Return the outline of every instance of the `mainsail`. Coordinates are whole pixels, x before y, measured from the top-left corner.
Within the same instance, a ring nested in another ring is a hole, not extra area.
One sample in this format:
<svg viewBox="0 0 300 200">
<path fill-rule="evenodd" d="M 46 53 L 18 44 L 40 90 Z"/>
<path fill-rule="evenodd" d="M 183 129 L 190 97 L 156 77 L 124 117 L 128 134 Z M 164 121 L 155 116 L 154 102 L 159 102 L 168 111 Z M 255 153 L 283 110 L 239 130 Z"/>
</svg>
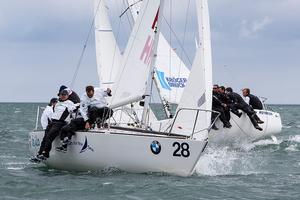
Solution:
<svg viewBox="0 0 300 200">
<path fill-rule="evenodd" d="M 156 25 L 158 16 L 158 12 L 160 4 L 160 0 L 144 0 L 141 7 L 140 13 L 136 20 L 124 53 L 122 61 L 114 86 L 112 91 L 114 92 L 111 103 L 112 108 L 125 105 L 142 99 L 145 94 L 147 82 L 151 66 L 150 67 L 153 56 L 154 38 L 156 30 Z"/>
</svg>

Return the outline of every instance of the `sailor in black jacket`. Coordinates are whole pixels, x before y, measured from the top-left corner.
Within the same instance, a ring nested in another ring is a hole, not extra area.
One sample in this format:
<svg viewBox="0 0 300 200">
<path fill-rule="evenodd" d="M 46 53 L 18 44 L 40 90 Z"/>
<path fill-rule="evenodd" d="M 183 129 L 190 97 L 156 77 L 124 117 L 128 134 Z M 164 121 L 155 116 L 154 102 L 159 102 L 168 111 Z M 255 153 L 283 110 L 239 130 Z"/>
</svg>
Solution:
<svg viewBox="0 0 300 200">
<path fill-rule="evenodd" d="M 213 112 L 212 114 L 211 121 L 212 122 L 215 120 L 219 112 L 220 116 L 219 117 L 225 128 L 231 128 L 231 125 L 227 117 L 226 118 L 225 110 L 226 104 L 224 104 L 221 100 L 223 96 L 218 92 L 218 85 L 214 85 L 213 88 L 213 93 L 212 91 L 213 96 L 212 101 L 212 110 L 218 112 L 218 113 Z M 218 128 L 214 125 L 211 127 L 216 130 L 218 130 Z"/>
<path fill-rule="evenodd" d="M 249 97 L 249 105 L 254 109 L 262 110 L 263 109 L 263 105 L 259 98 L 257 96 L 250 94 L 250 89 L 248 88 L 244 88 L 242 91 L 244 97 Z"/>
<path fill-rule="evenodd" d="M 240 109 L 246 113 L 251 121 L 254 127 L 259 130 L 262 131 L 263 129 L 258 125 L 257 120 L 259 119 L 260 122 L 262 122 L 256 114 L 256 113 L 243 99 L 240 95 L 234 92 L 233 92 L 232 88 L 228 87 L 226 90 L 227 96 L 231 99 L 232 103 L 232 105 L 231 103 L 232 108 L 236 109 Z"/>
</svg>

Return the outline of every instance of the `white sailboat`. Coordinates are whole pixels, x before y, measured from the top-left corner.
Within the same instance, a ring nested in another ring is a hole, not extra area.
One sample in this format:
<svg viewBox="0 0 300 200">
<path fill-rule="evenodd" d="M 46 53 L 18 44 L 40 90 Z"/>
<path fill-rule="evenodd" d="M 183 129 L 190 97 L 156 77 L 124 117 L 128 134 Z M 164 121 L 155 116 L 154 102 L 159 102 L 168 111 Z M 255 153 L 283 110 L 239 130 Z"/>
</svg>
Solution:
<svg viewBox="0 0 300 200">
<path fill-rule="evenodd" d="M 59 169 L 68 170 L 100 170 L 111 167 L 114 167 L 125 171 L 141 173 L 148 172 L 161 172 L 183 176 L 187 176 L 192 174 L 199 159 L 207 144 L 208 132 L 210 125 L 210 113 L 207 109 L 211 104 L 211 97 L 210 92 L 207 88 L 205 80 L 210 74 L 205 73 L 203 76 L 203 85 L 194 87 L 193 76 L 186 87 L 176 115 L 171 121 L 171 125 L 167 132 L 159 131 L 154 131 L 149 128 L 152 119 L 144 112 L 140 129 L 136 127 L 132 128 L 121 126 L 111 126 L 106 129 L 85 131 L 80 131 L 73 137 L 66 153 L 57 152 L 53 150 L 50 153 L 50 158 L 43 162 L 48 166 Z M 112 88 L 114 92 L 111 101 L 110 107 L 116 109 L 141 100 L 147 98 L 151 95 L 147 89 L 151 83 L 148 77 L 154 72 L 160 30 L 161 18 L 163 11 L 164 0 L 143 0 L 140 10 L 124 53 L 121 57 L 118 49 L 110 47 L 107 52 L 114 52 L 114 56 L 119 60 L 115 63 L 118 69 L 116 73 L 104 75 L 101 79 L 106 79 L 108 84 L 113 80 Z M 35 130 L 29 134 L 29 148 L 32 155 L 36 155 L 45 132 L 39 130 Z M 112 43 L 116 41 L 111 36 L 110 25 L 107 23 L 105 28 L 99 27 L 99 35 L 95 37 L 103 43 L 107 42 Z M 200 53 L 197 53 L 193 66 L 192 71 L 196 73 L 202 72 L 205 67 L 203 63 L 199 63 L 199 57 Z M 201 93 L 195 95 L 189 101 L 185 101 L 190 97 L 183 97 L 196 89 L 200 89 Z M 105 10 L 103 0 L 97 0 L 100 9 Z M 60 145 L 59 139 L 56 139 L 53 144 L 53 149 Z M 101 65 L 115 65 L 106 61 Z M 103 35 L 108 34 L 105 41 L 101 40 Z M 104 57 L 106 52 L 98 51 Z M 146 100 L 144 110 L 148 109 Z M 103 19 L 105 19 L 105 13 L 103 13 Z M 197 52 L 201 52 L 198 48 Z M 135 78 L 132 79 L 133 74 Z"/>
<path fill-rule="evenodd" d="M 216 145 L 226 145 L 246 143 L 260 139 L 273 136 L 280 133 L 282 128 L 281 118 L 279 113 L 266 109 L 262 110 L 255 110 L 260 119 L 266 123 L 260 125 L 263 129 L 263 131 L 259 131 L 253 127 L 253 126 L 247 115 L 245 114 L 240 118 L 231 113 L 231 121 L 232 126 L 230 129 L 224 128 L 220 120 L 217 120 L 216 124 L 219 130 L 211 130 L 209 134 L 209 143 Z M 195 1 L 198 3 L 197 8 L 202 10 L 197 11 L 200 26 L 199 32 L 200 44 L 197 44 L 203 49 L 195 58 L 200 58 L 199 63 L 206 67 L 200 72 L 191 72 L 188 82 L 192 81 L 192 76 L 196 76 L 201 77 L 202 74 L 206 74 L 205 79 L 199 79 L 205 82 L 207 92 L 206 94 L 210 96 L 213 94 L 210 91 L 212 84 L 212 79 L 206 77 L 212 77 L 212 63 L 210 30 L 209 13 L 207 1 Z M 171 120 L 165 120 L 153 124 L 152 128 L 155 130 L 167 130 L 170 126 Z M 132 0 L 127 0 L 132 10 L 133 16 L 135 16 L 139 9 L 139 5 L 138 1 Z M 161 52 L 168 52 L 168 47 L 170 46 L 163 36 L 162 45 Z M 165 96 L 166 90 L 164 90 L 167 86 L 159 84 L 158 85 L 163 96 Z M 177 94 L 178 100 L 172 102 L 179 104 L 180 108 L 180 100 L 183 90 Z M 172 70 L 177 72 L 181 70 L 180 65 L 174 65 Z M 184 76 L 189 76 L 189 70 L 184 66 Z M 199 90 L 192 90 L 189 92 L 190 96 L 193 92 L 200 93 L 203 91 Z M 180 59 L 177 55 L 177 57 L 172 54 L 167 57 L 176 57 L 175 61 Z M 205 109 L 210 110 L 212 106 L 206 105 Z M 173 92 L 179 89 L 175 88 L 171 91 Z M 171 66 L 170 62 L 165 66 Z M 164 78 L 158 77 L 159 81 Z M 182 98 L 191 97 L 186 95 Z M 204 84 L 199 81 L 199 85 Z M 162 82 L 166 82 L 166 78 Z M 162 70 L 166 71 L 168 70 L 164 69 Z M 195 82 L 193 85 L 197 85 Z M 189 99 L 185 100 L 189 102 Z"/>
</svg>

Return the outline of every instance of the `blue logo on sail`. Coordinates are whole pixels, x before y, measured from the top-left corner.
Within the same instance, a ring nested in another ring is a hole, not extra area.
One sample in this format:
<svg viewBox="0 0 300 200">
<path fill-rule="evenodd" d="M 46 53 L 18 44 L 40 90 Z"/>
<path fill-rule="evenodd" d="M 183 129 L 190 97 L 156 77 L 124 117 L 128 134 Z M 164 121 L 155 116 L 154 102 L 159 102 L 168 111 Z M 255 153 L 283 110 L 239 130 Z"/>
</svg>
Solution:
<svg viewBox="0 0 300 200">
<path fill-rule="evenodd" d="M 156 70 L 157 76 L 162 88 L 163 88 L 167 90 L 173 90 L 170 88 L 184 88 L 186 84 L 187 80 L 187 78 L 185 78 L 165 77 L 165 73 L 161 71 Z"/>
<path fill-rule="evenodd" d="M 168 90 L 172 90 L 171 89 L 169 85 L 166 81 L 165 77 L 164 76 L 164 72 L 163 72 L 156 70 L 157 76 L 159 80 L 162 87 L 163 88 Z"/>
</svg>

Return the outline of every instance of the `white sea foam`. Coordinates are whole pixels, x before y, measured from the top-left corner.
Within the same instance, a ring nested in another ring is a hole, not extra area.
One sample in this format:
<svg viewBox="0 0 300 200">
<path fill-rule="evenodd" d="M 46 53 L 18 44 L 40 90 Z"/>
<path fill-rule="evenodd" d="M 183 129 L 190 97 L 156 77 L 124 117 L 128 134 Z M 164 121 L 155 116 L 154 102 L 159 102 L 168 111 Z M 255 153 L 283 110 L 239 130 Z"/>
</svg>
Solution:
<svg viewBox="0 0 300 200">
<path fill-rule="evenodd" d="M 16 158 L 16 156 L 12 155 L 0 155 L 0 158 L 5 158 L 3 159 L 8 158 Z"/>
<path fill-rule="evenodd" d="M 265 146 L 273 144 L 277 145 L 281 143 L 283 141 L 279 139 L 280 140 L 276 139 L 277 140 L 269 139 L 263 139 L 265 140 L 260 140 L 256 142 L 252 143 L 256 146 Z"/>
<path fill-rule="evenodd" d="M 264 146 L 273 145 L 277 145 L 281 144 L 283 140 L 275 138 L 273 139 L 265 139 L 257 141 L 257 142 L 245 144 L 241 146 L 241 150 L 242 149 L 246 151 L 249 151 L 255 148 L 255 147 Z"/>
<path fill-rule="evenodd" d="M 285 129 L 289 129 L 293 127 L 291 126 L 283 125 L 282 128 Z"/>
<path fill-rule="evenodd" d="M 14 170 L 19 171 L 17 170 L 22 170 L 26 167 L 7 167 L 8 170 Z"/>
<path fill-rule="evenodd" d="M 297 149 L 297 145 L 291 145 L 284 150 L 294 152 L 296 151 L 300 151 Z"/>
<path fill-rule="evenodd" d="M 288 141 L 300 143 L 300 135 L 293 135 L 295 136 L 290 136 L 288 140 Z"/>
<path fill-rule="evenodd" d="M 222 149 L 208 149 L 207 153 L 203 154 L 200 158 L 197 164 L 196 168 L 196 172 L 198 175 L 202 175 L 215 176 L 222 175 L 239 174 L 246 175 L 250 174 L 257 173 L 256 167 L 254 166 L 256 162 L 251 161 L 251 155 L 250 158 L 248 152 L 241 152 L 230 149 L 226 147 Z"/>
</svg>

